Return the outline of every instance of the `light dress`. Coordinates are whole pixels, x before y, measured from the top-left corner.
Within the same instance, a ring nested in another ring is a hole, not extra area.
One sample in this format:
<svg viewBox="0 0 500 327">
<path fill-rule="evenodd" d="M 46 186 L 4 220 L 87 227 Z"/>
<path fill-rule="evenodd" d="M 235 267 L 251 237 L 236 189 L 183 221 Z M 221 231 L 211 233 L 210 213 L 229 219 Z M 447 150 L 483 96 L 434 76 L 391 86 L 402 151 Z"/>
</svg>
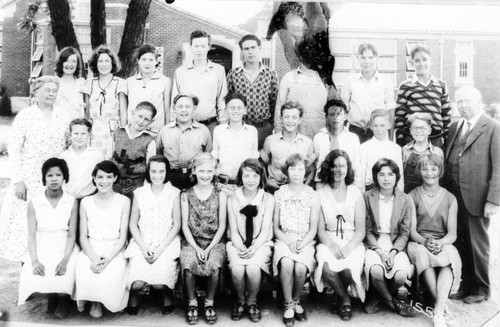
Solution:
<svg viewBox="0 0 500 327">
<path fill-rule="evenodd" d="M 219 198 L 220 192 L 217 187 L 213 187 L 212 192 L 206 200 L 200 200 L 196 194 L 193 188 L 187 189 L 186 194 L 189 205 L 189 213 L 188 226 L 197 245 L 202 249 L 206 249 L 212 241 L 219 227 Z M 181 253 L 180 258 L 182 270 L 189 270 L 192 274 L 205 277 L 213 275 L 219 269 L 223 269 L 226 262 L 225 238 L 223 237 L 220 242 L 212 248 L 205 263 L 200 263 L 197 258 L 195 249 L 183 238 L 181 241 Z"/>
<path fill-rule="evenodd" d="M 68 114 L 71 120 L 84 117 L 84 105 L 83 94 L 80 92 L 85 82 L 85 79 L 81 77 L 77 78 L 74 78 L 71 82 L 61 78 L 57 97 L 55 102 L 55 106 L 63 108 Z"/>
<path fill-rule="evenodd" d="M 318 185 L 317 192 L 319 196 L 322 210 L 325 221 L 325 228 L 330 239 L 332 240 L 341 248 L 348 244 L 355 233 L 355 213 L 356 201 L 363 195 L 355 185 L 347 185 L 347 192 L 345 202 L 338 202 L 335 198 L 332 188 L 327 184 Z M 322 292 L 326 282 L 322 279 L 323 265 L 327 263 L 330 270 L 334 272 L 340 272 L 347 269 L 351 271 L 353 283 L 348 287 L 349 295 L 360 298 L 363 302 L 365 298 L 365 290 L 362 282 L 362 278 L 365 250 L 364 244 L 361 241 L 360 244 L 351 252 L 347 258 L 341 259 L 337 259 L 326 245 L 321 243 L 316 246 L 316 258 L 318 262 L 318 266 L 315 271 L 314 278 L 315 284 L 319 292 Z M 338 215 L 342 215 L 344 220 L 340 221 Z"/>
<path fill-rule="evenodd" d="M 127 290 L 128 266 L 127 260 L 123 257 L 123 251 L 118 253 L 101 273 L 96 274 L 90 270 L 91 261 L 82 250 L 78 257 L 76 272 L 76 291 L 75 298 L 78 302 L 79 311 L 83 311 L 83 301 L 101 302 L 110 312 L 117 312 L 123 309 L 127 306 L 129 291 Z M 88 223 L 88 237 L 90 244 L 97 255 L 101 257 L 107 257 L 114 247 L 120 236 L 121 217 L 123 209 L 128 198 L 120 194 L 115 193 L 107 208 L 100 208 L 95 205 L 95 195 L 89 196 L 82 199 L 80 205 L 86 208 Z"/>
<path fill-rule="evenodd" d="M 311 211 L 315 200 L 317 196 L 316 192 L 310 187 L 305 185 L 299 197 L 290 192 L 289 187 L 289 183 L 281 187 L 275 194 L 275 200 L 280 209 L 280 228 L 289 239 L 294 241 L 303 239 L 305 235 L 309 232 Z M 284 256 L 296 262 L 298 262 L 306 266 L 309 274 L 313 273 L 316 264 L 315 255 L 315 243 L 314 241 L 305 246 L 300 253 L 296 254 L 291 252 L 287 244 L 276 238 L 274 245 L 273 268 L 273 274 L 276 279 L 279 275 L 278 264 Z"/>
<path fill-rule="evenodd" d="M 112 134 L 114 130 L 120 126 L 120 111 L 119 94 L 123 92 L 126 96 L 128 92 L 126 81 L 118 77 L 114 76 L 109 84 L 104 86 L 100 85 L 97 77 L 87 79 L 82 88 L 82 93 L 89 95 L 88 109 L 89 115 L 93 125 L 92 130 L 91 146 L 103 152 L 105 158 L 110 158 L 112 154 Z"/>
<path fill-rule="evenodd" d="M 46 189 L 42 184 L 41 167 L 46 160 L 52 157 L 56 157 L 63 150 L 65 143 L 65 134 L 69 125 L 69 116 L 61 109 L 54 106 L 50 122 L 36 104 L 20 111 L 14 119 L 8 143 L 9 158 L 12 169 L 11 183 L 7 190 L 0 215 L 0 258 L 16 261 L 23 261 L 27 254 L 27 201 L 19 199 L 14 195 L 15 183 L 24 181 L 27 189 L 27 199 L 29 200 L 35 195 L 42 192 Z"/>
<path fill-rule="evenodd" d="M 383 268 L 385 278 L 392 279 L 397 271 L 405 271 L 409 277 L 412 272 L 412 267 L 407 255 L 404 251 L 398 252 L 394 257 L 393 266 L 391 270 L 387 270 L 381 258 L 374 250 L 368 249 L 365 255 L 365 263 L 364 267 L 366 287 L 368 289 L 370 282 L 370 277 L 369 273 L 372 266 L 377 264 Z M 378 231 L 379 235 L 378 244 L 381 249 L 387 253 L 394 247 L 391 239 L 390 230 L 391 217 L 394 204 L 394 196 L 392 196 L 390 201 L 386 204 L 383 200 L 383 195 L 379 194 L 379 210 L 380 228 Z"/>
<path fill-rule="evenodd" d="M 128 121 L 130 122 L 130 117 L 132 112 L 140 102 L 147 101 L 153 104 L 157 111 L 152 123 L 147 129 L 155 135 L 157 135 L 159 131 L 165 124 L 165 102 L 164 95 L 164 91 L 167 85 L 170 87 L 171 83 L 169 78 L 163 75 L 157 70 L 152 76 L 148 83 L 144 84 L 141 73 L 140 72 L 132 76 L 127 79 L 128 93 L 128 108 L 127 112 L 129 117 Z"/>
<path fill-rule="evenodd" d="M 36 247 L 38 259 L 45 269 L 45 276 L 34 275 L 32 271 L 31 259 L 27 259 L 21 270 L 19 289 L 19 305 L 24 304 L 29 296 L 34 293 L 62 293 L 73 295 L 75 282 L 75 273 L 76 261 L 79 250 L 77 246 L 75 246 L 66 266 L 66 273 L 61 276 L 56 276 L 55 271 L 58 264 L 64 258 L 68 238 L 69 224 L 71 213 L 75 199 L 65 191 L 54 209 L 46 197 L 45 192 L 42 192 L 32 198 L 32 202 L 34 210 L 37 227 L 36 236 Z"/>
<path fill-rule="evenodd" d="M 163 241 L 172 228 L 173 222 L 172 216 L 173 204 L 173 200 L 180 194 L 180 190 L 174 187 L 168 181 L 161 193 L 157 197 L 152 191 L 151 184 L 147 183 L 142 187 L 134 191 L 134 197 L 138 202 L 140 216 L 138 222 L 138 226 L 143 241 L 147 247 L 154 248 L 158 247 Z M 130 267 L 128 281 L 128 288 L 135 281 L 143 281 L 151 285 L 167 285 L 170 289 L 174 288 L 177 281 L 179 270 L 179 265 L 178 260 L 180 253 L 180 237 L 177 235 L 153 264 L 149 264 L 145 259 L 143 254 L 139 246 L 134 239 L 132 239 L 124 254 L 125 258 L 129 258 Z"/>
<path fill-rule="evenodd" d="M 409 194 L 412 198 L 416 206 L 417 224 L 416 229 L 419 234 L 425 238 L 440 239 L 444 237 L 447 233 L 447 225 L 449 210 L 452 204 L 457 202 L 455 196 L 443 188 L 441 188 L 432 205 L 426 199 L 421 187 L 416 187 Z M 441 252 L 435 255 L 430 252 L 424 245 L 411 241 L 409 241 L 407 250 L 410 261 L 416 266 L 418 275 L 430 268 L 451 266 L 453 278 L 451 290 L 452 294 L 458 290 L 461 279 L 462 262 L 459 254 L 456 248 L 451 244 L 447 244 L 443 246 Z"/>
<path fill-rule="evenodd" d="M 263 217 L 265 214 L 265 191 L 261 188 L 250 204 L 242 193 L 242 189 L 240 186 L 235 192 L 238 202 L 238 206 L 234 209 L 238 216 L 236 218 L 240 236 L 241 236 L 243 243 L 246 239 L 246 228 L 245 230 L 246 217 L 239 211 L 248 205 L 254 205 L 258 207 L 258 213 L 253 219 L 253 243 L 260 234 L 262 232 L 267 233 L 267 239 L 265 243 L 260 246 L 252 257 L 247 259 L 242 259 L 238 254 L 238 250 L 230 240 L 226 245 L 226 247 L 229 264 L 229 268 L 231 269 L 235 266 L 241 265 L 245 266 L 250 265 L 255 265 L 261 268 L 266 274 L 271 275 L 271 265 L 273 242 L 271 241 L 273 235 L 271 223 L 270 229 L 266 231 L 262 230 Z"/>
</svg>

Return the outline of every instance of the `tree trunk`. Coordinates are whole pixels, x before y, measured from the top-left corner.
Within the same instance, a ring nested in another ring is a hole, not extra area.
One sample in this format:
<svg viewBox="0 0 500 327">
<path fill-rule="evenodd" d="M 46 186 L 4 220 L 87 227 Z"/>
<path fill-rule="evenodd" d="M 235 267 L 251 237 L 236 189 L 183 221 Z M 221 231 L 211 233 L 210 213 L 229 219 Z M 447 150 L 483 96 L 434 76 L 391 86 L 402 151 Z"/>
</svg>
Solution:
<svg viewBox="0 0 500 327">
<path fill-rule="evenodd" d="M 79 49 L 79 44 L 76 37 L 73 25 L 71 18 L 70 6 L 69 5 L 68 0 L 47 0 L 47 4 L 49 9 L 51 21 L 52 31 L 52 35 L 54 36 L 58 50 L 61 50 L 62 48 L 70 46 Z"/>
<path fill-rule="evenodd" d="M 148 17 L 150 5 L 152 0 L 131 0 L 129 4 L 124 30 L 118 55 L 122 64 L 122 70 L 117 74 L 121 77 L 126 78 L 134 73 L 136 62 L 134 59 L 134 53 L 142 44 L 144 39 L 146 19 Z"/>
<path fill-rule="evenodd" d="M 107 43 L 106 34 L 106 19 L 105 0 L 91 0 L 90 22 L 91 36 L 91 44 L 93 50 L 100 45 Z"/>
</svg>

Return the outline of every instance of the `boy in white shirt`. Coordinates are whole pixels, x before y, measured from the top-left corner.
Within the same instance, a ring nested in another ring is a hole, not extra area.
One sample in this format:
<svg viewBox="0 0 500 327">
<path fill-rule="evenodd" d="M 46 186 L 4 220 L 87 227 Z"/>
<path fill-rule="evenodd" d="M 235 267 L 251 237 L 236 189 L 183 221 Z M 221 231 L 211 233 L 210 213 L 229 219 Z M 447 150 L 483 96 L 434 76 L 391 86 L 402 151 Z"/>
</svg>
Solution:
<svg viewBox="0 0 500 327">
<path fill-rule="evenodd" d="M 70 178 L 68 182 L 65 186 L 66 191 L 77 199 L 80 199 L 95 192 L 95 187 L 92 181 L 92 172 L 96 164 L 104 160 L 103 152 L 89 147 L 89 141 L 91 136 L 92 124 L 85 117 L 72 120 L 69 125 L 71 146 L 59 155 L 60 158 L 65 160 L 68 165 L 69 169 Z"/>
<path fill-rule="evenodd" d="M 386 158 L 394 160 L 398 166 L 401 172 L 403 172 L 402 153 L 401 147 L 395 143 L 389 140 L 388 132 L 391 128 L 390 115 L 388 111 L 381 109 L 375 109 L 370 116 L 370 125 L 374 135 L 370 140 L 362 144 L 360 148 L 361 164 L 364 180 L 365 190 L 370 190 L 373 186 L 372 168 L 376 161 L 382 158 Z M 403 175 L 397 185 L 397 186 L 402 192 L 404 188 L 404 184 Z"/>
<path fill-rule="evenodd" d="M 213 137 L 213 146 L 212 155 L 219 160 L 219 164 L 217 168 L 218 178 L 218 182 L 225 185 L 223 189 L 232 192 L 236 187 L 236 178 L 238 170 L 242 162 L 249 158 L 259 159 L 258 144 L 258 133 L 256 128 L 243 122 L 243 116 L 247 113 L 246 108 L 246 100 L 244 96 L 239 93 L 236 92 L 232 93 L 228 93 L 225 99 L 226 108 L 228 117 L 228 122 L 215 127 Z"/>
</svg>

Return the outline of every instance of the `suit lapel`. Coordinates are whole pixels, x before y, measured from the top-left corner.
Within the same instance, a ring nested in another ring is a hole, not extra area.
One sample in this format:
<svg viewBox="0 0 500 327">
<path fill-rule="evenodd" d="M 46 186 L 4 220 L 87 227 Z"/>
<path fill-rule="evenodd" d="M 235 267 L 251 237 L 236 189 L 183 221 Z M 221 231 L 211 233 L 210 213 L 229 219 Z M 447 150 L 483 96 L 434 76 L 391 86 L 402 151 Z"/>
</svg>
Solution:
<svg viewBox="0 0 500 327">
<path fill-rule="evenodd" d="M 483 132 L 483 126 L 486 125 L 486 122 L 483 115 L 482 114 L 472 129 L 468 139 L 467 139 L 466 143 L 462 152 L 466 150 Z"/>
<path fill-rule="evenodd" d="M 397 227 L 399 220 L 401 216 L 401 210 L 403 206 L 403 203 L 400 192 L 396 190 L 394 197 L 393 206 L 390 223 L 390 230 L 391 234 Z"/>
<path fill-rule="evenodd" d="M 372 211 L 373 216 L 376 224 L 376 229 L 377 231 L 380 226 L 379 207 L 379 194 L 378 190 L 374 188 L 371 192 L 369 200 L 371 205 Z"/>
<path fill-rule="evenodd" d="M 460 130 L 458 122 L 457 123 L 453 123 L 450 128 L 448 139 L 446 145 L 446 150 L 445 157 L 448 158 L 456 138 L 457 138 L 458 132 Z"/>
</svg>

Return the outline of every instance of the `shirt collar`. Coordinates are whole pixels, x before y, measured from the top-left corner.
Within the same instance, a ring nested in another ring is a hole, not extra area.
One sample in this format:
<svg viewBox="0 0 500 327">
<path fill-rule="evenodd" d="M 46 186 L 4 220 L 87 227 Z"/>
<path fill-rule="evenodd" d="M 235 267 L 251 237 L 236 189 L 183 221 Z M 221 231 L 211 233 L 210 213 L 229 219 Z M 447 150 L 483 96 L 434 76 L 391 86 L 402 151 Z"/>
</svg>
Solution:
<svg viewBox="0 0 500 327">
<path fill-rule="evenodd" d="M 305 67 L 301 64 L 296 70 L 297 73 L 299 74 L 303 74 L 307 76 L 311 76 L 314 75 L 319 77 L 318 71 L 317 73 L 315 70 L 310 70 L 312 71 L 312 75 L 311 73 L 306 73 L 303 71 L 303 67 Z"/>
<path fill-rule="evenodd" d="M 437 80 L 431 73 L 431 76 L 427 85 L 425 85 L 423 86 L 427 86 L 434 82 L 437 82 Z M 412 82 L 414 83 L 418 83 L 422 85 L 423 85 L 420 81 L 419 80 L 416 74 L 412 77 Z"/>
<path fill-rule="evenodd" d="M 366 82 L 368 82 L 363 76 L 361 72 L 361 71 L 357 73 L 356 74 L 357 78 L 362 80 Z M 377 71 L 375 71 L 375 73 L 372 79 L 373 80 L 378 79 L 379 77 L 379 72 Z M 371 83 L 371 80 L 370 81 Z"/>
<path fill-rule="evenodd" d="M 211 68 L 215 67 L 214 66 L 214 64 L 211 60 L 207 59 L 207 66 L 205 67 L 206 69 Z M 187 68 L 189 69 L 193 69 L 195 68 L 194 64 L 194 60 L 193 59 L 190 63 L 189 61 Z"/>
<path fill-rule="evenodd" d="M 475 126 L 481 115 L 481 112 L 478 113 L 469 120 L 468 121 L 464 118 L 462 118 L 463 122 L 462 124 L 466 124 L 464 123 L 469 122 L 471 126 L 471 128 Z"/>
<path fill-rule="evenodd" d="M 295 138 L 294 137 L 294 142 L 298 140 L 303 141 L 304 141 L 304 137 L 306 136 L 300 133 L 298 131 L 297 134 Z M 284 139 L 283 133 L 282 131 L 278 133 L 280 139 Z"/>
<path fill-rule="evenodd" d="M 151 79 L 159 79 L 161 75 L 159 71 L 155 71 L 151 77 Z M 136 80 L 142 80 L 142 76 L 140 72 L 138 72 L 135 76 Z"/>
<path fill-rule="evenodd" d="M 435 150 L 434 145 L 430 142 L 432 141 L 428 141 L 428 144 L 426 149 L 427 149 L 432 153 L 436 152 L 433 150 Z M 409 149 L 414 149 L 415 145 L 415 141 L 414 140 L 412 141 L 408 144 Z"/>
<path fill-rule="evenodd" d="M 259 73 L 263 71 L 264 67 L 264 66 L 260 61 L 259 66 Z M 250 72 L 247 68 L 246 70 L 244 63 L 241 67 L 242 72 L 243 71 Z"/>
<path fill-rule="evenodd" d="M 385 196 L 381 193 L 379 193 L 379 199 L 382 200 L 386 199 L 387 196 Z M 391 194 L 390 202 L 391 201 L 395 200 L 394 199 L 394 194 Z"/>
<path fill-rule="evenodd" d="M 131 134 L 130 127 L 130 123 L 128 124 L 124 127 L 124 129 L 126 132 L 129 138 L 132 139 Z M 139 132 L 134 138 L 136 138 L 140 136 L 146 132 L 146 129 L 143 129 L 145 130 Z"/>
</svg>

